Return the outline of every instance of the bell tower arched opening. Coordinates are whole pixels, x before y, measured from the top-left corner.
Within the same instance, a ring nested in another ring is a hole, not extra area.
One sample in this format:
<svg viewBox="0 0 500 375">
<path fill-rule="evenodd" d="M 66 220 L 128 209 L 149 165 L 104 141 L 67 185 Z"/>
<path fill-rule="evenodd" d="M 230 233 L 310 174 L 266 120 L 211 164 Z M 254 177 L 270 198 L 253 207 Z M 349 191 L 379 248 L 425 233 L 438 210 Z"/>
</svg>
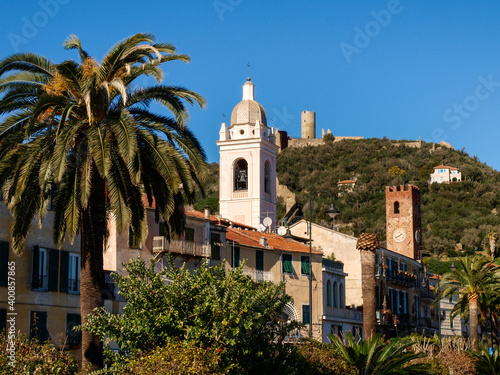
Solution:
<svg viewBox="0 0 500 375">
<path fill-rule="evenodd" d="M 246 160 L 244 159 L 240 159 L 235 163 L 234 168 L 234 191 L 248 190 L 248 164 Z"/>
</svg>

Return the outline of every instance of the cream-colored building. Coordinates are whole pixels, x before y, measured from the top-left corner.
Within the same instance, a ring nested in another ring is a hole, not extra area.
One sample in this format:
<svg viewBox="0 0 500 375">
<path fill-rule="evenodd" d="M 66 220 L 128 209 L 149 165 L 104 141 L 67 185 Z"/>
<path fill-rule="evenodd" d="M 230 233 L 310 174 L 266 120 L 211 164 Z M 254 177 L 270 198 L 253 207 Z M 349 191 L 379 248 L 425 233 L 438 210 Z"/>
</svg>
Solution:
<svg viewBox="0 0 500 375">
<path fill-rule="evenodd" d="M 307 337 L 310 323 L 312 326 L 313 339 L 321 340 L 323 336 L 322 316 L 323 312 L 323 296 L 322 253 L 316 250 L 312 250 L 312 258 L 309 262 L 309 246 L 294 240 L 289 241 L 283 237 L 272 233 L 263 233 L 253 230 L 233 228 L 227 228 L 227 266 L 233 268 L 239 266 L 241 261 L 245 259 L 243 272 L 253 278 L 256 282 L 267 281 L 275 283 L 285 282 L 285 293 L 293 297 L 293 302 L 288 305 L 284 312 L 289 320 L 296 320 L 306 324 L 306 328 L 298 336 Z M 312 305 L 309 300 L 309 273 L 312 269 Z"/>
<path fill-rule="evenodd" d="M 458 182 L 462 181 L 461 173 L 458 168 L 443 165 L 435 166 L 433 172 L 430 176 L 430 182 L 431 184 L 435 182 L 438 183 L 443 183 Z"/>
</svg>

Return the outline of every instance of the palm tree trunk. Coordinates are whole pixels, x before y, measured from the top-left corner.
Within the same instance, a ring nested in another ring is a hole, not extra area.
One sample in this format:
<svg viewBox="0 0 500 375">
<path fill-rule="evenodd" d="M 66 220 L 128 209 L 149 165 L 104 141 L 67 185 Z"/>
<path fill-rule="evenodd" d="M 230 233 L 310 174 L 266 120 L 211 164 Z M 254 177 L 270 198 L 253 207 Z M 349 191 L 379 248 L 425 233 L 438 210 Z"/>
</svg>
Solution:
<svg viewBox="0 0 500 375">
<path fill-rule="evenodd" d="M 88 207 L 82 212 L 81 233 L 81 298 L 80 298 L 82 322 L 85 322 L 86 317 L 94 308 L 103 306 L 102 292 L 104 288 L 103 255 L 104 243 L 107 227 L 105 204 L 105 183 L 94 166 L 92 177 L 92 185 Z M 84 372 L 97 370 L 103 368 L 103 345 L 101 339 L 88 332 L 82 331 L 82 368 Z"/>
<path fill-rule="evenodd" d="M 469 301 L 469 309 L 470 315 L 469 319 L 470 323 L 470 335 L 472 343 L 472 349 L 478 352 L 479 348 L 478 325 L 478 318 L 477 314 L 478 310 L 478 294 L 473 294 L 468 297 Z"/>
<path fill-rule="evenodd" d="M 363 314 L 363 323 L 365 334 L 365 338 L 368 339 L 372 338 L 376 332 L 376 318 L 375 295 L 375 252 L 368 250 L 362 250 L 361 253 L 362 281 Z"/>
</svg>

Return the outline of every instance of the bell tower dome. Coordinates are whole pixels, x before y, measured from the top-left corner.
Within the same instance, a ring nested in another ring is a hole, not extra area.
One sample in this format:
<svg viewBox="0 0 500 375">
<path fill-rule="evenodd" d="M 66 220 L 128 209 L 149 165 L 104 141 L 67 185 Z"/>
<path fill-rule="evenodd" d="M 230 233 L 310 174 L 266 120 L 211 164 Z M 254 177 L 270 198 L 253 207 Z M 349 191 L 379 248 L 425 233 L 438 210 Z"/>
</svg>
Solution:
<svg viewBox="0 0 500 375">
<path fill-rule="evenodd" d="M 255 86 L 248 77 L 243 87 L 243 98 L 233 109 L 229 127 L 224 123 L 220 127 L 218 144 L 220 157 L 219 204 L 220 214 L 224 217 L 256 228 L 268 215 L 272 220 L 272 230 L 276 222 L 276 156 L 278 148 L 275 144 L 274 129 L 268 127 L 265 109 L 255 100 L 254 93 Z"/>
</svg>

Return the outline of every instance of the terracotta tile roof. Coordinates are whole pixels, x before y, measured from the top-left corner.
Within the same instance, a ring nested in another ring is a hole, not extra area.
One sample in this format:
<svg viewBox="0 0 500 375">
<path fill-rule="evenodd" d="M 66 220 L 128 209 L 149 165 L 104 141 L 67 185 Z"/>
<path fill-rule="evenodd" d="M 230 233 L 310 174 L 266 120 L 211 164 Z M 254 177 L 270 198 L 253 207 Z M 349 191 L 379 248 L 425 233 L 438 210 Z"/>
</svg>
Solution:
<svg viewBox="0 0 500 375">
<path fill-rule="evenodd" d="M 352 180 L 345 180 L 337 182 L 337 184 L 347 184 L 356 183 L 356 181 Z"/>
<path fill-rule="evenodd" d="M 252 231 L 241 229 L 227 228 L 226 239 L 229 241 L 233 241 L 239 244 L 244 245 L 263 248 L 264 249 L 269 249 L 288 252 L 305 253 L 309 253 L 309 246 L 301 243 L 294 240 L 288 241 L 281 236 L 273 233 L 264 233 L 256 231 Z M 267 247 L 261 245 L 259 241 L 261 237 L 265 237 L 267 240 Z M 323 254 L 313 248 L 312 253 L 315 254 Z"/>
<path fill-rule="evenodd" d="M 221 225 L 227 227 L 231 225 L 236 227 L 249 229 L 251 230 L 255 230 L 255 228 L 244 224 L 232 221 L 228 219 L 222 218 L 218 218 L 218 217 L 214 215 L 210 215 L 210 220 L 212 223 Z M 197 210 L 185 209 L 185 212 L 186 216 L 190 216 L 192 217 L 204 219 L 206 217 L 205 216 L 204 212 L 198 211 Z"/>
<path fill-rule="evenodd" d="M 439 166 L 434 167 L 434 169 L 443 169 L 458 170 L 458 168 L 442 165 L 439 165 Z"/>
</svg>

